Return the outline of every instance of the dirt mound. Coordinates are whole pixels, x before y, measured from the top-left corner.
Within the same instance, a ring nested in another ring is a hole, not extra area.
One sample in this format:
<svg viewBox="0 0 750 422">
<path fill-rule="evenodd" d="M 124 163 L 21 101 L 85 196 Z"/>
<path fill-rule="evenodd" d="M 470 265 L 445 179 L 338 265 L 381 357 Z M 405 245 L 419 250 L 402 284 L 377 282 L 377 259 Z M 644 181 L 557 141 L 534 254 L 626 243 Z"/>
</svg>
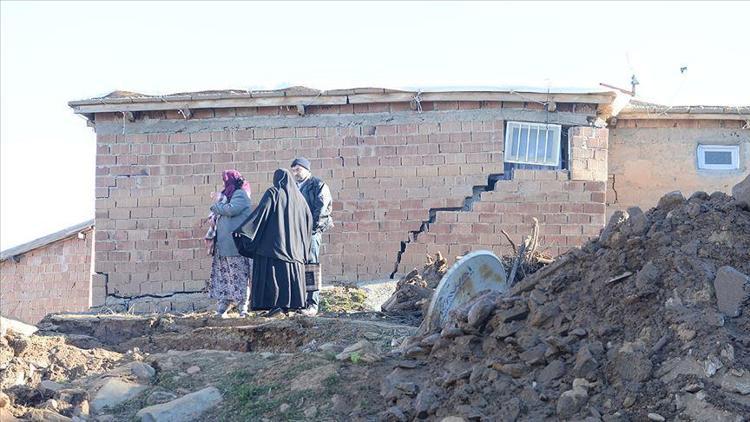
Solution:
<svg viewBox="0 0 750 422">
<path fill-rule="evenodd" d="M 0 337 L 0 391 L 4 391 L 10 396 L 8 405 L 10 413 L 19 416 L 24 415 L 29 408 L 39 405 L 52 396 L 45 393 L 44 388 L 32 388 L 40 385 L 43 381 L 63 383 L 69 380 L 110 370 L 122 360 L 123 354 L 101 349 L 84 350 L 66 343 L 67 339 L 62 336 L 25 336 L 10 331 L 4 336 Z"/>
<path fill-rule="evenodd" d="M 415 320 L 422 320 L 428 308 L 431 297 L 443 276 L 447 272 L 448 268 L 447 261 L 440 252 L 437 252 L 434 257 L 427 255 L 427 261 L 421 270 L 415 269 L 400 279 L 397 283 L 396 289 L 392 296 L 382 305 L 382 311 L 387 314 L 395 315 L 408 316 Z"/>
<path fill-rule="evenodd" d="M 38 420 L 61 420 L 60 415 L 132 421 L 138 411 L 149 405 L 199 392 L 211 385 L 217 385 L 227 403 L 210 411 L 205 420 L 263 420 L 285 412 L 279 406 L 288 408 L 287 418 L 296 420 L 315 414 L 323 420 L 344 420 L 352 411 L 359 416 L 351 420 L 371 420 L 382 410 L 372 398 L 392 366 L 389 362 L 391 349 L 405 338 L 416 333 L 416 327 L 392 323 L 380 314 L 360 312 L 341 317 L 324 316 L 312 318 L 301 315 L 277 318 L 259 317 L 220 319 L 209 313 L 183 315 L 75 314 L 47 315 L 35 335 L 25 336 L 9 332 L 0 342 L 0 421 L 13 416 Z M 372 359 L 337 358 L 359 340 L 371 346 Z M 349 296 L 358 295 L 355 289 L 342 289 Z"/>
<path fill-rule="evenodd" d="M 533 420 L 560 419 L 620 421 L 635 420 L 745 420 L 750 413 L 750 305 L 742 303 L 749 284 L 745 275 L 750 274 L 750 213 L 747 205 L 721 193 L 696 193 L 687 201 L 679 192 L 664 196 L 656 207 L 645 214 L 636 208 L 614 215 L 599 238 L 571 252 L 515 285 L 507 296 L 485 294 L 452 313 L 453 320 L 441 331 L 407 339 L 401 348 L 413 363 L 397 367 L 383 382 L 381 393 L 387 401 L 386 419 L 438 418 L 457 414 L 470 420 Z"/>
</svg>

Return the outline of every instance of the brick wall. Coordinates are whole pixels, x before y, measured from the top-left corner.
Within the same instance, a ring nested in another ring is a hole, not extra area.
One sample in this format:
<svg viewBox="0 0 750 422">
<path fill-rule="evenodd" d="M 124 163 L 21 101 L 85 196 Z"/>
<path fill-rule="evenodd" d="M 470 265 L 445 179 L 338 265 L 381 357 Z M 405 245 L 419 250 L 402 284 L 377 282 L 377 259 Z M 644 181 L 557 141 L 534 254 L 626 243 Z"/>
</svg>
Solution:
<svg viewBox="0 0 750 422">
<path fill-rule="evenodd" d="M 75 312 L 87 310 L 90 305 L 90 288 L 93 230 L 84 231 L 86 239 L 79 239 L 76 235 L 30 251 L 20 256 L 20 261 L 16 263 L 13 257 L 0 262 L 0 313 L 5 316 L 34 324 L 47 314 L 54 312 Z"/>
<path fill-rule="evenodd" d="M 569 130 L 570 156 L 570 171 L 572 180 L 582 180 L 607 181 L 608 173 L 608 139 L 609 135 L 607 129 L 588 127 L 576 127 Z"/>
<path fill-rule="evenodd" d="M 499 255 L 512 254 L 511 248 L 502 231 L 507 232 L 516 245 L 520 245 L 524 237 L 532 233 L 533 217 L 538 219 L 540 225 L 539 250 L 554 256 L 581 245 L 591 238 L 597 237 L 605 222 L 605 182 L 595 181 L 569 180 L 569 171 L 514 170 L 514 180 L 503 180 L 496 183 L 494 190 L 482 193 L 479 201 L 474 204 L 472 211 L 438 212 L 434 223 L 408 243 L 400 264 L 399 272 L 406 272 L 423 264 L 426 255 L 441 251 L 451 262 L 455 257 L 477 249 L 488 249 Z"/>
<path fill-rule="evenodd" d="M 646 209 L 655 206 L 659 198 L 670 191 L 679 190 L 688 196 L 696 191 L 714 192 L 719 191 L 730 193 L 732 187 L 746 176 L 750 170 L 750 131 L 742 129 L 744 122 L 715 120 L 673 120 L 669 119 L 635 120 L 619 119 L 615 128 L 610 130 L 609 151 L 608 213 L 634 206 Z M 740 145 L 740 169 L 731 171 L 701 170 L 697 168 L 697 148 L 699 144 Z"/>
<path fill-rule="evenodd" d="M 461 207 L 475 185 L 487 185 L 489 175 L 503 172 L 503 129 L 505 120 L 546 121 L 546 117 L 535 104 L 488 102 L 450 102 L 442 103 L 423 103 L 423 114 L 410 110 L 408 103 L 307 107 L 305 117 L 279 106 L 249 109 L 195 110 L 191 121 L 179 121 L 168 112 L 143 113 L 135 123 L 127 123 L 114 114 L 97 114 L 96 271 L 107 276 L 106 294 L 121 296 L 158 295 L 169 292 L 192 292 L 201 290 L 209 274 L 210 258 L 205 255 L 201 239 L 206 230 L 198 225 L 210 206 L 210 193 L 219 188 L 221 170 L 236 167 L 251 182 L 254 203 L 270 184 L 273 169 L 287 167 L 295 156 L 306 156 L 312 161 L 313 173 L 327 181 L 333 194 L 335 228 L 324 235 L 321 260 L 327 280 L 345 280 L 385 278 L 394 270 L 399 250 L 411 231 L 419 230 L 432 208 Z M 568 113 L 570 121 L 585 122 L 585 114 Z"/>
</svg>

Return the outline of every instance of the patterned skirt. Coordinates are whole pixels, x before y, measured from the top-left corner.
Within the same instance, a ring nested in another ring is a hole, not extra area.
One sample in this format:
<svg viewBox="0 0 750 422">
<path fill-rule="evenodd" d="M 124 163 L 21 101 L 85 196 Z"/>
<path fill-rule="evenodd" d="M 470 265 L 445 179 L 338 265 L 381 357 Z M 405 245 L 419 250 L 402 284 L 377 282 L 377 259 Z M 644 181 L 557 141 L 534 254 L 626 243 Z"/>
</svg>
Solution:
<svg viewBox="0 0 750 422">
<path fill-rule="evenodd" d="M 252 273 L 253 263 L 252 259 L 240 256 L 223 257 L 214 254 L 209 285 L 209 297 L 220 300 L 227 300 L 235 302 L 237 304 L 247 303 L 250 295 L 250 281 Z"/>
</svg>

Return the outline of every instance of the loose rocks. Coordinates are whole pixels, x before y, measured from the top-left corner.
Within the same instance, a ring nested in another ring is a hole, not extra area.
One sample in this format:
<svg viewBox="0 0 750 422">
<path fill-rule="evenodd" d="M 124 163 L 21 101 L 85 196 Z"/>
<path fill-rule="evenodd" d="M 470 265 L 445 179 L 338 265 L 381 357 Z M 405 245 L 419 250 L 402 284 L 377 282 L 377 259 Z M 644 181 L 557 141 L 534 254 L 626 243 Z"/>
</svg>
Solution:
<svg viewBox="0 0 750 422">
<path fill-rule="evenodd" d="M 144 422 L 169 421 L 179 422 L 197 420 L 201 414 L 220 403 L 222 400 L 221 392 L 215 387 L 208 387 L 201 390 L 183 396 L 178 399 L 165 403 L 147 407 L 140 410 L 136 415 Z"/>
</svg>

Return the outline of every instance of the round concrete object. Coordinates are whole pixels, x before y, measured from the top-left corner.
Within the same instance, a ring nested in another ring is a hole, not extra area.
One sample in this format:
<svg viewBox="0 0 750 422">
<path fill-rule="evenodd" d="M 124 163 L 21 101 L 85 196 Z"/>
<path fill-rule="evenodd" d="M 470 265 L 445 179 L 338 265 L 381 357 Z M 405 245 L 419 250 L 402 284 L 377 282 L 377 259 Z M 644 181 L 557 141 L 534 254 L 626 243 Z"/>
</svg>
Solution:
<svg viewBox="0 0 750 422">
<path fill-rule="evenodd" d="M 508 288 L 505 270 L 499 258 L 490 251 L 480 250 L 469 253 L 456 262 L 443 276 L 434 293 L 427 313 L 420 329 L 421 332 L 430 332 L 443 326 L 447 319 L 450 311 L 464 304 L 477 296 L 480 292 L 487 291 L 505 292 Z"/>
</svg>

